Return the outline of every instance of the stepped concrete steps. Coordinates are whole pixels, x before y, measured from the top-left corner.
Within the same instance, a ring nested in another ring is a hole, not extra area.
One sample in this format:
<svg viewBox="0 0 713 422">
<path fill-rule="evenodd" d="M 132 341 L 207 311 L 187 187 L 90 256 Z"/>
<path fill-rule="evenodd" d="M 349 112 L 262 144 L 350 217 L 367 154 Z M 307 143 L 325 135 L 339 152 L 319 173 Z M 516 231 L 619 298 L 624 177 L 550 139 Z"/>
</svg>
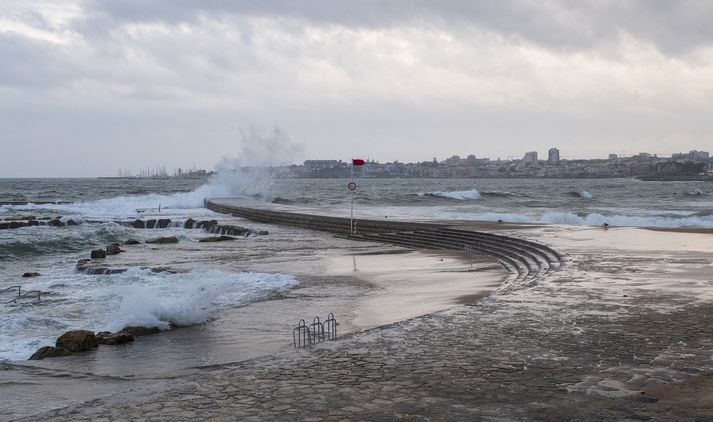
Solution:
<svg viewBox="0 0 713 422">
<path fill-rule="evenodd" d="M 528 262 L 532 270 L 539 271 L 544 267 L 549 270 L 549 263 L 545 255 L 534 249 L 523 247 L 515 242 L 506 242 L 487 239 L 480 239 L 469 237 L 454 236 L 448 233 L 443 233 L 438 230 L 432 230 L 428 231 L 420 231 L 415 233 L 421 237 L 441 239 L 458 246 L 462 248 L 467 245 L 476 248 L 484 246 L 505 251 L 510 253 L 514 252 L 526 257 Z"/>
<path fill-rule="evenodd" d="M 419 232 L 419 235 L 427 237 L 435 237 L 442 238 L 455 244 L 466 245 L 473 247 L 480 245 L 506 251 L 509 253 L 515 253 L 525 256 L 532 270 L 539 272 L 547 272 L 553 267 L 549 256 L 545 253 L 536 248 L 533 248 L 528 245 L 523 245 L 518 242 L 502 239 L 495 239 L 487 237 L 482 238 L 466 235 L 456 235 L 450 232 L 442 233 L 436 229 L 431 231 Z"/>
<path fill-rule="evenodd" d="M 547 255 L 548 255 L 550 263 L 557 266 L 561 265 L 564 261 L 563 257 L 556 251 L 546 245 L 523 239 L 490 233 L 469 231 L 450 228 L 438 228 L 439 231 L 461 236 L 475 236 L 479 238 L 489 238 L 504 242 L 516 242 L 520 244 L 529 246 L 538 250 Z"/>
<path fill-rule="evenodd" d="M 395 233 L 363 234 L 367 239 L 408 246 L 417 249 L 421 248 L 434 249 L 461 250 L 464 248 L 460 244 L 456 245 L 452 243 L 437 239 L 428 239 L 420 237 L 414 234 Z M 528 261 L 520 256 L 504 249 L 498 248 L 489 248 L 475 247 L 474 252 L 482 255 L 493 256 L 502 263 L 506 263 L 505 267 L 509 271 L 518 274 L 518 278 L 523 278 L 531 275 L 535 269 L 529 265 Z"/>
</svg>

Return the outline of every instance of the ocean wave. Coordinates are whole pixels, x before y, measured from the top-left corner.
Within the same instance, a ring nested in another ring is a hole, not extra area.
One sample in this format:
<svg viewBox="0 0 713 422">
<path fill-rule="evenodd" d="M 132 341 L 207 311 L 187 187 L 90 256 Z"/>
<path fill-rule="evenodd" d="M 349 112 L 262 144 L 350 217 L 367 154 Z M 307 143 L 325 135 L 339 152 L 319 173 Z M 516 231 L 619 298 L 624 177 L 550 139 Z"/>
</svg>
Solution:
<svg viewBox="0 0 713 422">
<path fill-rule="evenodd" d="M 481 196 L 486 196 L 504 198 L 520 196 L 524 196 L 522 195 L 507 191 L 482 191 L 480 192 Z"/>
<path fill-rule="evenodd" d="M 446 191 L 424 192 L 420 192 L 415 195 L 422 197 L 428 197 L 443 198 L 447 199 L 463 201 L 468 200 L 477 200 L 482 196 L 478 190 L 472 189 L 473 190 L 459 191 Z"/>
<path fill-rule="evenodd" d="M 581 226 L 600 226 L 605 223 L 612 227 L 649 227 L 672 228 L 703 227 L 713 227 L 713 214 L 695 215 L 686 217 L 664 216 L 640 216 L 618 215 L 606 215 L 598 213 L 592 213 L 581 215 L 569 212 L 547 212 L 537 216 L 531 216 L 513 213 L 490 213 L 468 214 L 464 215 L 464 219 L 480 221 L 499 221 L 516 223 L 574 225 Z"/>
<path fill-rule="evenodd" d="M 218 270 L 195 271 L 179 274 L 162 273 L 154 274 L 150 270 L 132 267 L 126 273 L 103 276 L 90 276 L 74 273 L 40 277 L 26 281 L 24 289 L 52 290 L 61 300 L 46 300 L 43 307 L 25 307 L 21 306 L 0 308 L 0 361 L 26 359 L 40 346 L 54 343 L 56 338 L 68 329 L 86 329 L 94 331 L 117 331 L 126 326 L 158 327 L 165 330 L 175 326 L 187 326 L 205 323 L 222 310 L 259 301 L 297 286 L 298 282 L 293 276 L 282 274 L 258 273 L 231 273 Z"/>
<path fill-rule="evenodd" d="M 568 195 L 582 199 L 593 199 L 593 195 L 590 192 L 586 191 L 572 191 L 568 192 Z"/>
<path fill-rule="evenodd" d="M 116 285 L 115 292 L 120 298 L 120 305 L 105 328 L 111 331 L 117 331 L 126 326 L 158 327 L 166 330 L 174 326 L 189 326 L 206 322 L 211 315 L 220 310 L 261 300 L 271 294 L 291 288 L 299 284 L 292 276 L 281 274 L 255 273 L 228 273 L 217 270 L 203 272 L 193 271 L 181 274 L 160 273 L 154 274 L 147 270 L 133 268 L 126 273 L 117 275 L 112 282 Z"/>
<path fill-rule="evenodd" d="M 112 223 L 108 223 L 95 227 L 80 226 L 73 228 L 55 228 L 43 226 L 28 227 L 0 233 L 0 262 L 10 260 L 25 259 L 29 257 L 51 254 L 80 252 L 91 248 L 124 241 L 129 238 L 129 228 Z"/>
<path fill-rule="evenodd" d="M 261 172 L 245 173 L 239 173 L 227 171 L 216 175 L 205 184 L 192 191 L 166 195 L 156 194 L 120 196 L 92 201 L 55 204 L 35 204 L 3 206 L 0 210 L 5 212 L 14 211 L 34 211 L 49 210 L 63 214 L 69 213 L 95 219 L 111 217 L 118 218 L 135 216 L 143 210 L 174 210 L 186 210 L 203 208 L 205 198 L 235 197 L 247 197 L 262 200 L 269 200 L 269 187 L 272 182 L 270 176 Z"/>
</svg>

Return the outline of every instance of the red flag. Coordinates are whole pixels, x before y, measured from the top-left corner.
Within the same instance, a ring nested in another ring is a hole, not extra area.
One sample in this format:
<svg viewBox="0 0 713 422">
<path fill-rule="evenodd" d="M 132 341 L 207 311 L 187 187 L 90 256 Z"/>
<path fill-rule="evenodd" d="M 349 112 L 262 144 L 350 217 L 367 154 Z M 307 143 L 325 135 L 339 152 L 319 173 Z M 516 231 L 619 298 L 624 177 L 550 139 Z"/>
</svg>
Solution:
<svg viewBox="0 0 713 422">
<path fill-rule="evenodd" d="M 361 166 L 366 164 L 364 160 L 362 159 L 352 159 L 352 165 L 355 166 Z"/>
</svg>

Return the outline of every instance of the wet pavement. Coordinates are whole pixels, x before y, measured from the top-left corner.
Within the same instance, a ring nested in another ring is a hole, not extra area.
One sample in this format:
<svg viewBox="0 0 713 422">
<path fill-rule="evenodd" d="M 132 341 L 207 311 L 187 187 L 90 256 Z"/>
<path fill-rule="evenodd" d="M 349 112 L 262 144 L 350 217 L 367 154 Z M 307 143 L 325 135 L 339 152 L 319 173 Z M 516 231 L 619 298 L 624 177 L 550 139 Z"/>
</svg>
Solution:
<svg viewBox="0 0 713 422">
<path fill-rule="evenodd" d="M 286 351 L 238 363 L 205 367 L 189 373 L 153 380 L 68 374 L 64 377 L 72 385 L 116 385 L 116 394 L 88 393 L 86 402 L 70 403 L 64 408 L 32 414 L 21 420 L 306 420 L 646 420 L 713 420 L 713 302 L 709 298 L 713 283 L 713 248 L 698 234 L 675 233 L 662 238 L 637 229 L 621 229 L 609 237 L 593 229 L 557 233 L 557 227 L 518 230 L 508 234 L 537 239 L 565 253 L 565 268 L 534 285 L 490 296 L 476 303 L 353 334 L 309 349 Z M 5 366 L 0 375 L 24 372 L 30 369 Z M 56 379 L 52 374 L 37 374 L 38 381 L 45 377 Z"/>
</svg>

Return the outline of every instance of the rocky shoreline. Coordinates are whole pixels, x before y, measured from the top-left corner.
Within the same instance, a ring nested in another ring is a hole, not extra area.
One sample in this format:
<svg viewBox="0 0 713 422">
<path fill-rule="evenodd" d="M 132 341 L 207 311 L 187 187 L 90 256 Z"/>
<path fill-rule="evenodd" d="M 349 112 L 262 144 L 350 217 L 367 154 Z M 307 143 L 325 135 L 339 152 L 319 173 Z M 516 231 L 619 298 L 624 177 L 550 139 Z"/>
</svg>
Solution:
<svg viewBox="0 0 713 422">
<path fill-rule="evenodd" d="M 61 335 L 56 341 L 55 346 L 42 346 L 27 360 L 41 360 L 47 358 L 62 357 L 95 349 L 100 345 L 119 345 L 133 342 L 136 337 L 159 333 L 159 327 L 138 327 L 128 326 L 115 333 L 105 331 L 96 333 L 85 330 L 70 330 Z M 265 230 L 254 230 L 240 226 L 223 224 L 219 224 L 217 220 L 206 220 L 198 221 L 190 218 L 184 222 L 178 222 L 183 228 L 203 230 L 207 233 L 220 235 L 201 238 L 199 242 L 216 242 L 231 241 L 250 236 L 262 236 L 270 234 Z M 130 239 L 120 244 L 116 243 L 108 245 L 104 248 L 91 250 L 89 258 L 79 260 L 75 267 L 75 271 L 90 275 L 106 275 L 124 273 L 129 268 L 111 268 L 105 265 L 108 256 L 117 255 L 125 251 L 122 247 L 137 245 L 143 243 L 134 239 Z M 6 228 L 14 229 L 23 227 L 43 225 L 58 227 L 79 225 L 70 219 L 65 220 L 61 217 L 49 218 L 40 220 L 30 216 L 26 220 L 12 219 Z M 134 228 L 147 229 L 166 229 L 177 223 L 167 219 L 153 219 L 141 220 L 137 219 L 132 222 L 124 222 L 123 224 Z M 160 236 L 145 241 L 144 243 L 154 245 L 178 244 L 179 240 L 176 236 Z M 151 272 L 174 272 L 176 271 L 165 267 L 152 267 Z M 42 276 L 37 272 L 25 272 L 21 277 L 29 278 Z"/>
</svg>

